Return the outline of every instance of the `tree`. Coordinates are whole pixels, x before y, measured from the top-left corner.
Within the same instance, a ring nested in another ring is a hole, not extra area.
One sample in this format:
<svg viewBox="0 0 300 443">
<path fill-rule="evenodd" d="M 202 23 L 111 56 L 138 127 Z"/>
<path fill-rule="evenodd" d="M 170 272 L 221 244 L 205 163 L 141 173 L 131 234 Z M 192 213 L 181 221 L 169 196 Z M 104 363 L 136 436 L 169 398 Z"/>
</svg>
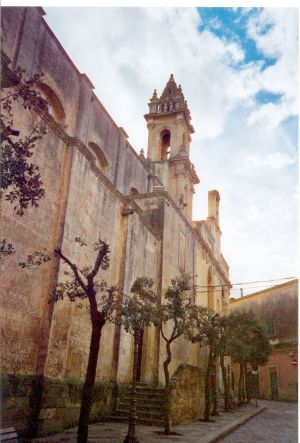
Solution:
<svg viewBox="0 0 300 443">
<path fill-rule="evenodd" d="M 13 74 L 14 82 L 10 88 L 1 88 L 1 111 L 0 120 L 1 142 L 1 157 L 0 161 L 1 175 L 1 197 L 4 191 L 4 198 L 11 203 L 15 204 L 14 209 L 18 215 L 22 216 L 30 203 L 33 207 L 38 207 L 38 202 L 45 194 L 38 166 L 29 160 L 32 156 L 37 143 L 41 140 L 45 133 L 45 127 L 38 122 L 33 123 L 28 134 L 21 135 L 21 129 L 15 127 L 14 117 L 15 107 L 17 103 L 25 110 L 41 112 L 48 111 L 48 102 L 43 98 L 38 89 L 38 84 L 43 79 L 43 74 L 36 74 L 30 77 L 26 76 L 26 70 L 19 68 Z M 35 118 L 37 121 L 37 114 Z"/>
<path fill-rule="evenodd" d="M 165 296 L 166 303 L 159 306 L 157 312 L 158 324 L 162 338 L 165 342 L 166 346 L 167 357 L 163 364 L 165 380 L 165 426 L 164 433 L 168 435 L 170 432 L 170 379 L 169 368 L 172 358 L 171 346 L 173 342 L 181 336 L 183 336 L 188 328 L 190 317 L 191 300 L 187 293 L 191 289 L 190 282 L 191 277 L 188 274 L 182 273 L 179 276 L 171 280 L 171 285 L 166 289 Z M 164 328 L 164 323 L 166 323 L 169 327 Z"/>
<path fill-rule="evenodd" d="M 28 134 L 21 134 L 20 128 L 16 128 L 14 124 L 18 125 L 14 120 L 15 108 L 17 104 L 24 110 L 40 112 L 48 112 L 48 102 L 43 98 L 38 89 L 38 84 L 43 79 L 43 74 L 37 74 L 28 78 L 24 69 L 18 68 L 12 73 L 11 77 L 13 81 L 9 83 L 10 87 L 8 88 L 1 87 L 0 142 L 0 199 L 4 199 L 15 205 L 14 209 L 17 215 L 22 216 L 29 205 L 38 207 L 38 202 L 45 194 L 38 166 L 30 160 L 38 143 L 46 133 L 45 126 L 36 121 L 31 127 Z M 14 247 L 12 243 L 8 243 L 6 239 L 0 240 L 0 259 L 15 252 Z M 34 118 L 37 120 L 37 113 Z"/>
<path fill-rule="evenodd" d="M 96 256 L 93 266 L 81 269 L 74 263 L 59 249 L 55 249 L 54 253 L 68 266 L 69 270 L 64 272 L 68 280 L 58 283 L 56 289 L 50 297 L 50 303 L 55 303 L 67 297 L 71 302 L 88 299 L 92 329 L 91 334 L 89 355 L 86 375 L 83 387 L 77 438 L 78 443 L 83 443 L 87 442 L 88 434 L 88 422 L 90 413 L 98 359 L 101 335 L 102 330 L 107 321 L 112 321 L 114 312 L 117 306 L 118 296 L 119 292 L 115 286 L 109 286 L 104 280 L 98 281 L 97 277 L 100 269 L 107 270 L 109 266 L 109 245 L 100 239 L 94 243 L 94 249 Z M 47 261 L 51 258 L 49 255 L 37 252 L 28 257 L 27 262 L 19 264 L 23 267 L 29 268 Z M 74 240 L 82 247 L 87 246 L 86 242 L 79 237 Z"/>
<path fill-rule="evenodd" d="M 240 367 L 240 371 L 238 395 L 238 400 L 239 404 L 244 403 L 246 395 L 245 390 L 245 377 L 246 365 L 248 363 L 254 366 L 265 364 L 271 351 L 271 349 L 265 330 L 253 313 L 250 311 L 248 312 L 234 312 L 229 316 L 232 331 L 228 341 L 228 354 L 232 357 L 235 362 L 239 363 Z"/>
<path fill-rule="evenodd" d="M 212 394 L 216 397 L 216 375 L 213 369 L 216 364 L 218 336 L 219 332 L 217 320 L 218 316 L 213 310 L 200 306 L 194 306 L 191 312 L 191 319 L 189 323 L 189 328 L 186 330 L 187 338 L 194 343 L 198 343 L 200 347 L 207 346 L 209 347 L 208 361 L 205 378 L 205 400 L 204 421 L 210 421 L 211 399 Z M 216 401 L 214 401 L 214 414 L 216 411 Z"/>
<path fill-rule="evenodd" d="M 191 300 L 187 293 L 191 289 L 190 282 L 191 276 L 182 272 L 179 276 L 171 280 L 171 284 L 167 289 L 165 293 L 165 304 L 159 304 L 160 296 L 152 290 L 153 283 L 152 279 L 144 277 L 137 279 L 133 289 L 136 293 L 145 298 L 151 298 L 153 302 L 156 302 L 156 307 L 152 308 L 151 315 L 152 321 L 159 329 L 162 337 L 166 344 L 167 357 L 163 364 L 165 380 L 165 426 L 164 433 L 168 435 L 171 433 L 170 428 L 170 379 L 169 368 L 172 358 L 171 346 L 174 341 L 185 334 L 188 327 L 191 314 Z M 168 324 L 168 334 L 165 329 L 164 324 Z"/>
<path fill-rule="evenodd" d="M 220 358 L 220 364 L 222 373 L 222 377 L 224 388 L 224 411 L 228 411 L 230 406 L 230 395 L 228 379 L 226 372 L 225 363 L 225 356 L 228 355 L 228 342 L 230 335 L 231 331 L 230 324 L 230 318 L 226 316 L 220 316 L 218 319 L 218 326 L 219 330 L 217 346 L 217 352 Z"/>
</svg>

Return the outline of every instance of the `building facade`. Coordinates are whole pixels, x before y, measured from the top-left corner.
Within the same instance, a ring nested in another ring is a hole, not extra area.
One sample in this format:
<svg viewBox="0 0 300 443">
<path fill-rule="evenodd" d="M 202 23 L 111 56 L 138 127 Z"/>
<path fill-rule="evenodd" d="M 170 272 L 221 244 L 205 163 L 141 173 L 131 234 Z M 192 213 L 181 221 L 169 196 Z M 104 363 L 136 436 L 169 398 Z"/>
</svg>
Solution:
<svg viewBox="0 0 300 443">
<path fill-rule="evenodd" d="M 231 299 L 231 303 L 228 307 L 229 312 L 238 311 L 253 311 L 260 321 L 265 327 L 272 347 L 272 351 L 265 366 L 259 367 L 259 380 L 260 394 L 261 398 L 277 400 L 296 400 L 298 388 L 298 278 L 285 283 L 236 299 Z M 235 367 L 235 388 L 237 388 L 238 376 L 238 369 Z"/>
<path fill-rule="evenodd" d="M 2 201 L 2 236 L 14 244 L 16 253 L 1 262 L 1 311 L 2 346 L 1 367 L 4 390 L 3 412 L 5 424 L 26 431 L 30 418 L 30 402 L 41 379 L 48 384 L 40 406 L 39 425 L 40 432 L 58 429 L 58 415 L 62 427 L 77 423 L 78 405 L 73 398 L 76 386 L 85 376 L 91 328 L 88 311 L 66 300 L 49 306 L 48 299 L 56 284 L 64 279 L 65 266 L 56 259 L 36 269 L 21 269 L 17 264 L 34 251 L 52 251 L 58 247 L 81 268 L 91 265 L 90 251 L 73 242 L 76 236 L 82 236 L 90 246 L 100 237 L 110 244 L 110 268 L 99 276 L 129 294 L 132 283 L 139 275 L 153 278 L 156 291 L 163 294 L 173 277 L 183 270 L 191 274 L 193 287 L 193 302 L 221 312 L 229 301 L 229 268 L 221 252 L 219 216 L 219 193 L 215 190 L 209 192 L 207 220 L 192 221 L 192 203 L 195 184 L 200 182 L 189 156 L 193 130 L 189 109 L 181 89 L 172 74 L 160 98 L 155 91 L 149 103 L 149 112 L 145 115 L 148 131 L 147 157 L 142 151 L 139 156 L 129 143 L 127 133 L 115 123 L 93 91 L 93 85 L 86 75 L 78 71 L 45 21 L 43 8 L 2 7 L 2 92 L 8 91 L 10 74 L 20 65 L 30 75 L 43 72 L 44 76 L 38 87 L 49 103 L 49 113 L 36 114 L 16 107 L 14 111 L 14 124 L 23 135 L 27 135 L 33 118 L 47 125 L 47 133 L 35 149 L 34 160 L 39 166 L 46 194 L 37 208 L 28 208 L 23 217 L 17 217 L 10 203 Z M 92 410 L 92 417 L 99 417 L 112 398 L 111 385 L 130 382 L 133 354 L 133 338 L 118 325 L 108 324 L 103 328 L 97 372 L 97 380 L 106 403 Z M 163 378 L 164 346 L 154 326 L 144 329 L 140 363 L 141 382 L 161 385 Z M 183 364 L 196 368 L 206 368 L 206 352 L 179 338 L 173 345 L 172 374 Z M 206 292 L 196 289 L 206 285 L 213 286 Z M 64 399 L 60 408 L 54 401 L 59 397 Z M 221 285 L 224 291 L 213 291 L 214 285 Z"/>
</svg>

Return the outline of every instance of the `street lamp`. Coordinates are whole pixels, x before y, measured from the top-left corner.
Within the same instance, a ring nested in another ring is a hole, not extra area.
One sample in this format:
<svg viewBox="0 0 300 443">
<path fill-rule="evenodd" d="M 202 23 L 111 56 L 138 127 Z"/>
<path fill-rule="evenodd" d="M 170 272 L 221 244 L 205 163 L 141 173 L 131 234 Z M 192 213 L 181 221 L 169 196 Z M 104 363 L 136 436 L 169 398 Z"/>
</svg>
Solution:
<svg viewBox="0 0 300 443">
<path fill-rule="evenodd" d="M 138 353 L 138 349 L 140 341 L 141 335 L 141 330 L 143 325 L 142 312 L 136 312 L 134 317 L 134 348 L 133 371 L 132 382 L 131 397 L 129 415 L 128 432 L 125 438 L 124 443 L 139 443 L 139 442 L 135 433 L 135 427 L 137 422 L 137 418 L 136 407 L 137 400 L 136 393 L 137 395 L 136 387 L 137 373 Z"/>
</svg>

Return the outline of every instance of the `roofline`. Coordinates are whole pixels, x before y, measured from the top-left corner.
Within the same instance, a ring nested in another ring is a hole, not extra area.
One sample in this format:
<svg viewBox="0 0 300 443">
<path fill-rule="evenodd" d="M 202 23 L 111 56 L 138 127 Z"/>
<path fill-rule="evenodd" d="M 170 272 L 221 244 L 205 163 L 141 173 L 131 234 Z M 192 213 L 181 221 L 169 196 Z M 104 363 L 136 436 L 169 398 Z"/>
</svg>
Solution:
<svg viewBox="0 0 300 443">
<path fill-rule="evenodd" d="M 294 278 L 296 279 L 291 280 L 288 282 L 282 283 L 278 285 L 272 286 L 266 289 L 259 291 L 243 296 L 236 299 L 233 299 L 230 303 L 230 305 L 234 303 L 239 302 L 252 297 L 263 293 L 267 293 L 268 291 L 288 286 L 297 282 L 298 282 L 298 278 Z"/>
</svg>

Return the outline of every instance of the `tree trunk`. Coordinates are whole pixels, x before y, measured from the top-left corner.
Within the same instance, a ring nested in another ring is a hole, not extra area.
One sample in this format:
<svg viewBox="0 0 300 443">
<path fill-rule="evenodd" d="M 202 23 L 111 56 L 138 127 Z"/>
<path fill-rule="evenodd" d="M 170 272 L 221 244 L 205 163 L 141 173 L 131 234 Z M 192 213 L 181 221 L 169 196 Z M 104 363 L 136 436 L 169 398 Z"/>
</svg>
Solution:
<svg viewBox="0 0 300 443">
<path fill-rule="evenodd" d="M 212 384 L 213 390 L 212 388 L 213 396 L 213 409 L 211 415 L 214 416 L 218 416 L 219 414 L 217 410 L 217 359 L 215 353 L 214 354 L 212 372 L 212 378 L 213 376 Z"/>
<path fill-rule="evenodd" d="M 104 326 L 104 322 L 94 320 L 92 323 L 92 331 L 90 344 L 90 348 L 87 371 L 85 381 L 83 386 L 82 395 L 80 414 L 77 436 L 77 443 L 86 443 L 88 438 L 88 424 L 89 418 L 92 402 L 93 391 L 95 380 L 98 357 L 100 342 L 102 327 Z"/>
<path fill-rule="evenodd" d="M 243 363 L 243 377 L 242 394 L 242 399 L 244 404 L 246 401 L 246 375 L 245 377 L 246 371 L 246 365 L 247 364 Z"/>
<path fill-rule="evenodd" d="M 216 374 L 214 373 L 212 373 L 212 375 L 214 379 L 212 385 L 212 394 L 213 408 L 211 414 L 213 416 L 218 416 L 219 414 L 217 410 L 217 390 L 216 379 L 215 381 Z"/>
<path fill-rule="evenodd" d="M 241 405 L 242 403 L 242 399 L 243 381 L 243 365 L 240 361 L 240 371 L 239 376 L 238 393 L 238 404 Z"/>
<path fill-rule="evenodd" d="M 210 417 L 210 405 L 211 385 L 211 380 L 210 382 L 211 375 L 211 371 L 213 359 L 213 355 L 212 346 L 210 346 L 210 348 L 208 362 L 205 380 L 205 404 L 204 419 L 205 421 L 209 421 Z"/>
<path fill-rule="evenodd" d="M 163 364 L 165 379 L 165 427 L 164 434 L 169 435 L 171 431 L 170 430 L 170 402 L 169 381 L 169 372 L 168 367 L 171 361 L 171 348 L 170 350 L 171 343 L 166 341 L 167 358 L 164 362 Z"/>
<path fill-rule="evenodd" d="M 220 357 L 220 363 L 222 372 L 222 376 L 224 388 L 224 411 L 228 411 L 229 409 L 229 391 L 228 380 L 227 376 L 226 371 L 224 360 L 224 354 L 221 354 Z"/>
</svg>

